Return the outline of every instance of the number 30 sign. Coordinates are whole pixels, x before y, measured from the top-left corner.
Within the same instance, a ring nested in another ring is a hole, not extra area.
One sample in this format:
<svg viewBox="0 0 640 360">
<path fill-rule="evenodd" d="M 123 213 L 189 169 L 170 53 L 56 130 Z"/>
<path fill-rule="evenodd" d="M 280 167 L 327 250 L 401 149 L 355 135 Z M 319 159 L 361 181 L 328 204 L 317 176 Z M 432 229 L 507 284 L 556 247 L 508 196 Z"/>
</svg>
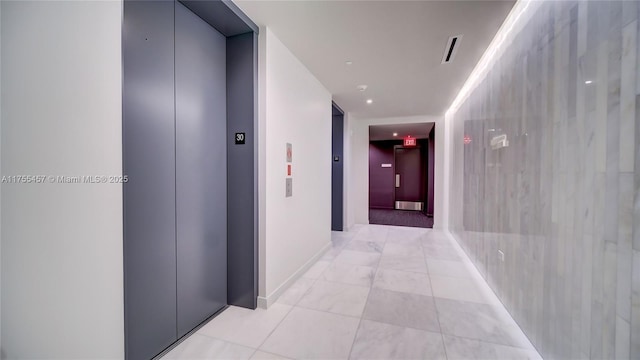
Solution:
<svg viewBox="0 0 640 360">
<path fill-rule="evenodd" d="M 245 144 L 245 133 L 235 133 L 235 144 Z"/>
</svg>

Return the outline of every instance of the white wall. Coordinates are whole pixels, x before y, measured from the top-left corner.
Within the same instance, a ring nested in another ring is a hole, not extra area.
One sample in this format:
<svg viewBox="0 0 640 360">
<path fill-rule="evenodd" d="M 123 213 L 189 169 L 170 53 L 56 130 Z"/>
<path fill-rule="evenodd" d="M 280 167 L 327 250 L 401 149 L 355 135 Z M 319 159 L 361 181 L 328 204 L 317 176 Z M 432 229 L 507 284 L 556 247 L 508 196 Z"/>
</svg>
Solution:
<svg viewBox="0 0 640 360">
<path fill-rule="evenodd" d="M 260 76 L 260 137 L 261 165 L 259 169 L 260 185 L 260 296 L 259 301 L 261 306 L 268 306 L 330 245 L 331 233 L 331 95 L 324 87 L 281 42 L 269 28 L 262 28 L 259 36 Z M 286 158 L 286 143 L 293 144 L 293 197 L 285 198 Z"/>
<path fill-rule="evenodd" d="M 442 218 L 441 228 L 447 231 L 450 231 L 451 207 L 451 192 L 453 188 L 457 189 L 459 188 L 452 187 L 451 164 L 452 164 L 453 144 L 454 139 L 452 133 L 452 127 L 448 117 L 446 114 L 443 123 L 442 121 L 443 127 L 442 136 L 444 144 L 442 148 L 443 154 L 443 159 L 442 163 L 443 173 L 440 178 L 442 182 L 441 194 L 442 204 L 441 211 L 443 219 Z"/>
<path fill-rule="evenodd" d="M 122 187 L 118 184 L 57 184 L 47 182 L 43 184 L 2 184 L 1 218 L 2 258 L 1 262 L 2 354 L 8 358 L 123 358 L 123 353 Z M 87 2 L 13 2 L 1 1 L 2 59 L 1 159 L 3 176 L 24 175 L 117 175 L 122 173 L 121 108 L 121 37 L 122 5 L 121 1 Z"/>
<path fill-rule="evenodd" d="M 421 116 L 386 118 L 359 119 L 350 115 L 347 124 L 348 139 L 345 143 L 346 152 L 350 155 L 347 165 L 348 183 L 346 194 L 348 198 L 347 205 L 347 223 L 348 227 L 358 224 L 369 224 L 369 207 L 369 125 L 382 125 L 429 122 L 435 122 L 436 148 L 434 210 L 434 228 L 443 229 L 445 223 L 444 200 L 444 148 L 444 118 L 440 116 Z"/>
</svg>

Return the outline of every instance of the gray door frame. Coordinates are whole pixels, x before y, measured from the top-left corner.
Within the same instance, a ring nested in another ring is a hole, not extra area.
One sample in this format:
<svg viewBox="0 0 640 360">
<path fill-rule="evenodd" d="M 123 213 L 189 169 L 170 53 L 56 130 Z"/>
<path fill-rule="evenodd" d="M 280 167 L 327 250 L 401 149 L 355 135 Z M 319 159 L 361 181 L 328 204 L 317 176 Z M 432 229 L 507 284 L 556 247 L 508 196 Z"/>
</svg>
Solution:
<svg viewBox="0 0 640 360">
<path fill-rule="evenodd" d="M 343 231 L 344 225 L 344 211 L 343 207 L 344 189 L 344 111 L 334 102 L 332 102 L 332 180 L 331 231 Z"/>
</svg>

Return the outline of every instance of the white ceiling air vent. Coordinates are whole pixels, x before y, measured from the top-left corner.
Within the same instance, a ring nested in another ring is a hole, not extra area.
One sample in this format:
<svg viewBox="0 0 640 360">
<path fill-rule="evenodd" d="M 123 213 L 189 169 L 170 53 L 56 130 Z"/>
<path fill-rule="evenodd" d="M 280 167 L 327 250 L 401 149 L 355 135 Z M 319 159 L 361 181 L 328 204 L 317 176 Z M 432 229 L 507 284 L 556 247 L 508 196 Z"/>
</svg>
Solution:
<svg viewBox="0 0 640 360">
<path fill-rule="evenodd" d="M 462 34 L 460 35 L 453 36 L 448 39 L 448 40 L 442 60 L 442 64 L 448 63 L 452 62 L 456 54 L 459 47 L 462 36 Z"/>
</svg>

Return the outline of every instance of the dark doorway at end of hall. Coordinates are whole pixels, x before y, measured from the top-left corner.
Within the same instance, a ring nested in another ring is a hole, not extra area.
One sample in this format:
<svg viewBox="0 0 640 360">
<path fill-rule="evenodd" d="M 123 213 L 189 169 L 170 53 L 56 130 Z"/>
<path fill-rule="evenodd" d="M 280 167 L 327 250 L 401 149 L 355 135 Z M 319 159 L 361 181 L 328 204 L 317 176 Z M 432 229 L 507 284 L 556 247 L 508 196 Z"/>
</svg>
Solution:
<svg viewBox="0 0 640 360">
<path fill-rule="evenodd" d="M 433 228 L 434 171 L 435 151 L 435 127 L 433 123 L 418 123 L 414 124 L 404 124 L 369 126 L 369 223 L 373 224 Z"/>
</svg>

